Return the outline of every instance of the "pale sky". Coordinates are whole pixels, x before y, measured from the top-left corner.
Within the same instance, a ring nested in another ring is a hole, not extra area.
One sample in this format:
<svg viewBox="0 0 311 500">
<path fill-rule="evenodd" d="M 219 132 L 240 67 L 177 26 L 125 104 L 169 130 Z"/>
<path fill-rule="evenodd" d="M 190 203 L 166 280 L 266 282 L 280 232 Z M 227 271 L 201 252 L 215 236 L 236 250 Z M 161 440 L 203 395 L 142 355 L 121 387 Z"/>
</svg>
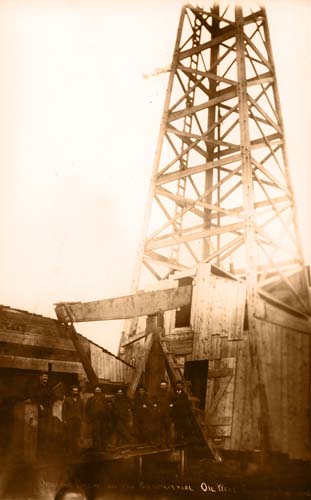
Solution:
<svg viewBox="0 0 311 500">
<path fill-rule="evenodd" d="M 0 303 L 54 317 L 53 303 L 58 301 L 95 300 L 129 293 L 134 262 L 139 240 L 167 81 L 168 73 L 147 79 L 142 76 L 171 62 L 182 1 L 173 0 L 77 0 L 22 0 L 18 1 L 0 0 L 0 108 L 0 178 L 1 192 Z M 287 140 L 290 166 L 297 201 L 301 235 L 307 264 L 311 262 L 311 241 L 309 227 L 311 172 L 310 158 L 311 124 L 310 88 L 311 38 L 310 30 L 311 0 L 270 1 L 261 2 L 267 9 Z M 100 324 L 78 325 L 78 330 L 107 348 L 116 351 L 119 339 L 115 325 Z"/>
</svg>

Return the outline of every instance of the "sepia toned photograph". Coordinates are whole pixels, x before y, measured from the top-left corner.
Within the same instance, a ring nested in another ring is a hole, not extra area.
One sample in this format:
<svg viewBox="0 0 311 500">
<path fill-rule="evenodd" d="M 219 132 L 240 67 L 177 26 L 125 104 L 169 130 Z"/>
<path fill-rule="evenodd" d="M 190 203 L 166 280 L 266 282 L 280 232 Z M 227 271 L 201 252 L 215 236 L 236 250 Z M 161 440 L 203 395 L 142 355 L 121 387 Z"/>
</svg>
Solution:
<svg viewBox="0 0 311 500">
<path fill-rule="evenodd" d="M 0 207 L 1 229 L 0 264 L 0 500 L 177 500 L 181 498 L 262 499 L 305 499 L 311 497 L 311 307 L 310 166 L 311 100 L 309 91 L 311 78 L 311 0 L 220 1 L 184 2 L 180 0 L 1 0 L 0 5 L 1 130 Z"/>
</svg>

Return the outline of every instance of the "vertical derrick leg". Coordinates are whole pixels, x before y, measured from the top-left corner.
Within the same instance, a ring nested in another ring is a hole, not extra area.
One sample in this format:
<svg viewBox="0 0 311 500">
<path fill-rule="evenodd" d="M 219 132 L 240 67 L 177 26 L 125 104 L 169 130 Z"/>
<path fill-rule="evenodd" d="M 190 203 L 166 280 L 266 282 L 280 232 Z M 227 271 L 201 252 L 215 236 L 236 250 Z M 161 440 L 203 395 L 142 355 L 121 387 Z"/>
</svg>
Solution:
<svg viewBox="0 0 311 500">
<path fill-rule="evenodd" d="M 258 347 L 258 338 L 256 328 L 255 311 L 256 297 L 257 271 L 255 229 L 254 193 L 253 180 L 253 172 L 251 160 L 251 149 L 248 120 L 248 105 L 246 83 L 245 52 L 243 33 L 243 16 L 241 7 L 235 8 L 237 32 L 236 37 L 237 51 L 238 95 L 241 149 L 241 154 L 244 207 L 245 235 L 246 245 L 245 247 L 247 291 L 248 319 L 248 338 L 251 360 L 254 368 L 258 386 L 259 398 L 259 410 L 260 414 L 259 423 L 259 428 L 261 443 L 262 459 L 266 461 L 270 448 L 269 423 L 269 414 L 267 396 L 264 380 L 263 366 Z M 253 396 L 252 404 L 254 405 L 255 401 Z"/>
</svg>

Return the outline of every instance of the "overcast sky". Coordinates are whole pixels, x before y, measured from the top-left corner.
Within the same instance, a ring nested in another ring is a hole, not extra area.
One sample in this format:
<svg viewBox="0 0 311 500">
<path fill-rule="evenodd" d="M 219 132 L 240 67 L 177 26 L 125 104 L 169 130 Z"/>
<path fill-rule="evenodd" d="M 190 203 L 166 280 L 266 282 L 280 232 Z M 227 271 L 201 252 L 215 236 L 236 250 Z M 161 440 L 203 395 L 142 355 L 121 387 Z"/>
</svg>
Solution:
<svg viewBox="0 0 311 500">
<path fill-rule="evenodd" d="M 175 0 L 76 0 L 60 0 L 16 1 L 0 0 L 0 107 L 0 180 L 1 190 L 0 303 L 54 317 L 53 302 L 70 300 L 93 300 L 129 293 L 133 266 L 139 240 L 167 81 L 167 74 L 145 79 L 142 75 L 171 62 L 177 27 L 182 2 Z M 307 263 L 311 262 L 311 249 L 309 225 L 311 176 L 310 153 L 311 124 L 310 89 L 311 37 L 310 33 L 311 1 L 271 1 L 262 2 L 267 8 L 287 139 L 291 172 L 297 198 L 301 233 Z M 112 325 L 79 325 L 79 330 L 104 346 L 115 351 L 118 344 L 118 335 Z"/>
</svg>

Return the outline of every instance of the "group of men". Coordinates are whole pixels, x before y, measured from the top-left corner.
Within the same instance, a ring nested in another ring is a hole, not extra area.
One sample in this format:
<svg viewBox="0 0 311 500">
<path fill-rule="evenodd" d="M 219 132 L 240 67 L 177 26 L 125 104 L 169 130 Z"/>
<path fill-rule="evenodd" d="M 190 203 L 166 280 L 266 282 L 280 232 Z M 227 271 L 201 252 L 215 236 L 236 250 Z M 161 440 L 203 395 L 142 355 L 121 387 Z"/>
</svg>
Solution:
<svg viewBox="0 0 311 500">
<path fill-rule="evenodd" d="M 143 385 L 138 386 L 134 399 L 129 399 L 124 390 L 120 387 L 113 397 L 105 395 L 99 385 L 94 387 L 93 394 L 85 400 L 81 397 L 79 385 L 72 385 L 70 394 L 62 400 L 59 415 L 59 428 L 57 433 L 67 445 L 66 449 L 73 453 L 78 453 L 82 425 L 90 425 L 92 437 L 92 445 L 95 450 L 103 450 L 110 446 L 116 446 L 142 444 L 153 444 L 164 448 L 174 442 L 183 442 L 190 438 L 192 432 L 191 413 L 187 396 L 184 391 L 182 382 L 177 382 L 174 392 L 170 391 L 169 386 L 166 380 L 162 380 L 156 395 L 150 397 Z M 40 446 L 44 449 L 51 440 L 51 427 L 50 422 L 54 421 L 53 433 L 55 434 L 55 416 L 52 409 L 52 395 L 48 383 L 48 374 L 44 373 L 40 377 L 38 383 L 32 387 L 32 391 L 29 395 L 30 399 L 37 402 L 39 419 L 38 429 Z"/>
</svg>

